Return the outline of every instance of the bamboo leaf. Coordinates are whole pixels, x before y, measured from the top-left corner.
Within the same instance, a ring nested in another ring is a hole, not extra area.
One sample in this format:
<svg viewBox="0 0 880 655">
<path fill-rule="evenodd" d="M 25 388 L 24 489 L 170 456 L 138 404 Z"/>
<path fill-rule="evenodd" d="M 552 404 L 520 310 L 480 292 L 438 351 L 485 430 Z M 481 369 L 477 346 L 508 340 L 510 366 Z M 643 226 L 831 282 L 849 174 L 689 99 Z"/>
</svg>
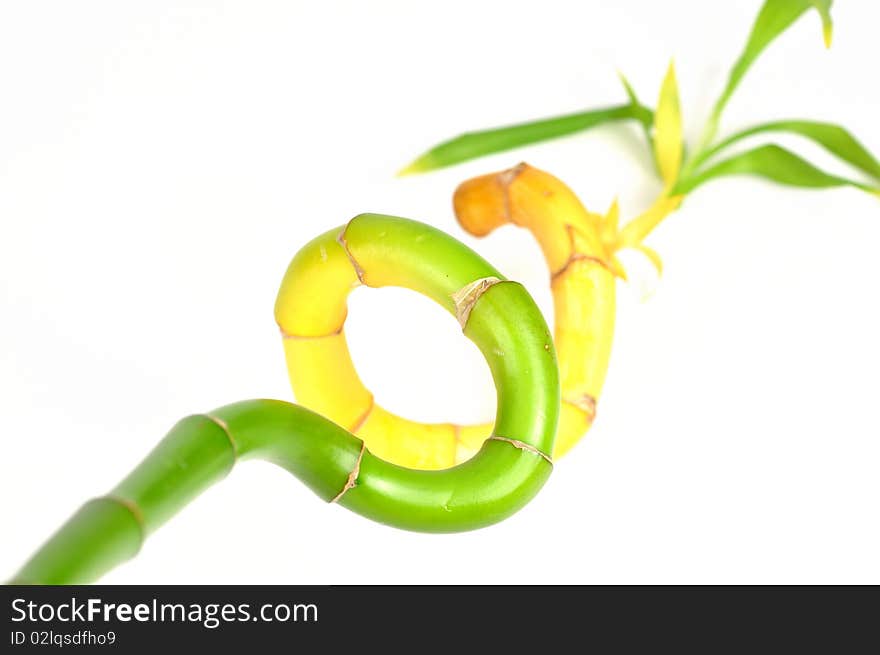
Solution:
<svg viewBox="0 0 880 655">
<path fill-rule="evenodd" d="M 619 201 L 617 197 L 615 197 L 608 211 L 602 219 L 601 224 L 601 235 L 603 242 L 612 243 L 617 236 L 619 229 L 619 220 L 620 216 Z"/>
<path fill-rule="evenodd" d="M 678 91 L 674 66 L 671 62 L 662 85 L 656 111 L 654 117 L 654 150 L 656 162 L 662 178 L 666 184 L 671 185 L 675 182 L 681 167 L 683 152 L 682 124 Z"/>
<path fill-rule="evenodd" d="M 634 108 L 641 107 L 642 105 L 637 96 L 631 84 L 622 72 L 618 71 L 619 78 L 630 101 L 630 105 Z M 651 131 L 651 121 L 643 122 L 640 121 L 643 132 L 650 149 L 653 153 L 654 146 L 653 137 Z"/>
<path fill-rule="evenodd" d="M 642 253 L 651 263 L 655 268 L 658 276 L 662 276 L 663 272 L 663 266 L 662 259 L 656 251 L 649 247 L 643 244 L 639 244 L 633 247 L 638 251 Z"/>
<path fill-rule="evenodd" d="M 634 90 L 631 84 L 622 72 L 618 71 L 618 76 L 630 101 L 631 105 L 641 105 Z"/>
<path fill-rule="evenodd" d="M 492 129 L 467 133 L 433 147 L 400 171 L 399 175 L 424 172 L 468 161 L 479 157 L 512 149 L 518 147 L 568 135 L 611 122 L 625 120 L 636 120 L 645 125 L 650 125 L 654 116 L 651 110 L 640 104 L 631 102 L 627 105 L 620 105 Z"/>
<path fill-rule="evenodd" d="M 820 14 L 826 47 L 830 47 L 833 27 L 830 12 L 832 0 L 766 0 L 755 22 L 745 47 L 730 72 L 727 84 L 712 113 L 710 138 L 720 119 L 721 113 L 740 82 L 757 58 L 769 44 L 809 9 L 813 8 Z"/>
<path fill-rule="evenodd" d="M 660 195 L 650 207 L 634 219 L 628 222 L 620 231 L 615 244 L 616 248 L 634 247 L 642 242 L 662 221 L 679 207 L 684 197 L 676 194 L 677 190 L 673 188 L 669 194 Z"/>
<path fill-rule="evenodd" d="M 852 186 L 877 195 L 878 189 L 857 181 L 848 179 L 824 172 L 797 155 L 775 144 L 768 144 L 733 156 L 680 181 L 672 193 L 677 194 L 688 193 L 706 182 L 723 176 L 740 175 L 755 175 L 785 185 L 807 188 L 824 188 L 844 186 Z"/>
<path fill-rule="evenodd" d="M 778 132 L 795 134 L 811 140 L 842 160 L 850 164 L 862 172 L 880 182 L 880 162 L 845 128 L 831 123 L 803 120 L 784 120 L 754 126 L 733 135 L 723 141 L 706 153 L 699 161 L 705 161 L 737 142 L 753 135 L 770 132 Z"/>
</svg>

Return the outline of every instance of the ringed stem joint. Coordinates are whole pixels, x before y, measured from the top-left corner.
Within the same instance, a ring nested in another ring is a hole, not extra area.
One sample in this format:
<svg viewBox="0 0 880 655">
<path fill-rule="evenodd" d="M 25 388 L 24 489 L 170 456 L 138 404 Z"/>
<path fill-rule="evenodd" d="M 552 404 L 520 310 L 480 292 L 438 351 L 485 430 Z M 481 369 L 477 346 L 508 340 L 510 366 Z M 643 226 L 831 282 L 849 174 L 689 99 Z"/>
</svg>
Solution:
<svg viewBox="0 0 880 655">
<path fill-rule="evenodd" d="M 555 272 L 551 274 L 551 284 L 559 277 L 566 273 L 575 262 L 580 261 L 588 261 L 600 266 L 613 273 L 614 271 L 606 260 L 602 258 L 580 252 L 577 249 L 575 232 L 578 228 L 570 223 L 565 223 L 564 228 L 569 237 L 570 247 L 570 254 L 568 258 L 561 268 Z"/>
<path fill-rule="evenodd" d="M 298 335 L 293 333 L 287 332 L 284 328 L 279 325 L 280 332 L 283 340 L 295 340 L 318 339 L 328 338 L 340 335 L 343 331 L 344 324 L 328 333 L 317 335 Z"/>
<path fill-rule="evenodd" d="M 347 480 L 341 491 L 329 502 L 332 503 L 336 503 L 343 497 L 346 492 L 357 485 L 357 479 L 360 472 L 360 468 L 364 453 L 366 449 L 366 443 L 362 441 L 362 445 L 352 471 L 350 472 Z"/>
<path fill-rule="evenodd" d="M 491 276 L 478 279 L 466 285 L 452 295 L 452 299 L 454 303 L 456 318 L 464 331 L 470 315 L 477 302 L 488 289 L 502 281 L 498 277 Z"/>
<path fill-rule="evenodd" d="M 606 262 L 600 258 L 573 251 L 572 253 L 561 268 L 551 274 L 551 284 L 568 272 L 573 264 L 578 261 L 583 261 L 592 263 L 602 267 L 610 271 L 610 270 Z"/>
<path fill-rule="evenodd" d="M 110 502 L 120 506 L 130 513 L 137 525 L 140 531 L 140 538 L 138 546 L 138 551 L 146 540 L 147 532 L 145 519 L 141 508 L 135 503 L 125 498 L 110 494 L 109 494 L 92 499 L 92 502 Z"/>
<path fill-rule="evenodd" d="M 596 399 L 589 394 L 585 393 L 574 397 L 570 396 L 563 397 L 562 402 L 575 407 L 582 411 L 586 416 L 589 422 L 591 423 L 595 420 L 597 403 Z"/>
<path fill-rule="evenodd" d="M 358 417 L 349 429 L 350 432 L 355 433 L 362 427 L 369 417 L 375 406 L 375 396 L 371 394 L 369 404 L 365 411 Z"/>
<path fill-rule="evenodd" d="M 223 420 L 210 414 L 200 414 L 204 417 L 215 423 L 219 427 L 221 428 L 229 441 L 232 451 L 232 464 L 229 469 L 237 462 L 239 453 L 237 444 L 230 431 L 227 423 Z"/>
<path fill-rule="evenodd" d="M 345 236 L 351 221 L 349 221 L 342 229 L 337 237 L 337 241 L 343 249 L 354 269 L 358 279 L 361 284 L 366 284 L 364 278 L 365 271 L 364 270 L 357 261 L 350 250 Z"/>
<path fill-rule="evenodd" d="M 541 457 L 547 461 L 553 467 L 553 462 L 550 456 L 530 444 L 524 442 L 519 440 L 496 435 L 492 435 L 487 439 L 505 442 L 510 444 L 519 449 Z"/>
<path fill-rule="evenodd" d="M 510 195 L 510 187 L 516 179 L 528 166 L 525 162 L 521 162 L 514 167 L 501 172 L 497 176 L 498 181 L 503 191 L 502 196 L 503 206 L 506 220 L 510 223 L 516 224 L 513 218 L 513 214 L 511 210 Z"/>
</svg>

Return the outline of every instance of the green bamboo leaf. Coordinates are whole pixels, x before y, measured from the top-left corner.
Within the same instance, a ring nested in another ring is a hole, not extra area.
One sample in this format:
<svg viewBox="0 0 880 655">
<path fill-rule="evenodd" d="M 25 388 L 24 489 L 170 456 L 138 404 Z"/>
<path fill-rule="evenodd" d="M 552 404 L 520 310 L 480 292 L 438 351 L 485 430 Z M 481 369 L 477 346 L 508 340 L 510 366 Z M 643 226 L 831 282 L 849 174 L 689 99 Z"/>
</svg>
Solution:
<svg viewBox="0 0 880 655">
<path fill-rule="evenodd" d="M 794 134 L 811 140 L 842 160 L 850 164 L 862 172 L 880 182 L 880 163 L 846 128 L 830 123 L 805 120 L 784 120 L 757 125 L 732 135 L 707 152 L 700 158 L 700 162 L 706 161 L 735 143 L 753 135 L 770 132 L 778 132 Z"/>
<path fill-rule="evenodd" d="M 633 87 L 629 81 L 621 71 L 618 71 L 618 76 L 623 86 L 631 105 L 637 106 L 641 104 L 638 99 Z"/>
<path fill-rule="evenodd" d="M 582 112 L 503 127 L 467 133 L 433 147 L 400 171 L 399 175 L 425 172 L 522 146 L 568 135 L 610 122 L 624 120 L 636 120 L 646 126 L 653 122 L 653 113 L 645 106 L 632 102 L 627 105 L 621 105 Z"/>
<path fill-rule="evenodd" d="M 632 85 L 622 72 L 618 71 L 618 75 L 621 82 L 630 101 L 630 105 L 635 108 L 643 106 L 638 98 Z M 652 153 L 654 150 L 654 145 L 653 136 L 651 130 L 651 126 L 650 122 L 646 122 L 640 121 L 643 133 Z"/>
<path fill-rule="evenodd" d="M 816 9 L 820 15 L 823 26 L 823 34 L 826 46 L 830 46 L 833 27 L 830 14 L 832 0 L 766 0 L 754 24 L 746 45 L 730 72 L 727 84 L 721 96 L 716 103 L 710 121 L 710 138 L 713 136 L 723 110 L 735 90 L 747 72 L 758 57 L 769 44 L 809 9 Z"/>
<path fill-rule="evenodd" d="M 824 172 L 797 155 L 775 144 L 768 144 L 733 156 L 681 180 L 671 194 L 684 194 L 711 180 L 724 176 L 739 175 L 755 175 L 785 185 L 808 188 L 825 188 L 843 186 L 852 186 L 874 194 L 880 193 L 880 189 L 855 181 Z"/>
</svg>

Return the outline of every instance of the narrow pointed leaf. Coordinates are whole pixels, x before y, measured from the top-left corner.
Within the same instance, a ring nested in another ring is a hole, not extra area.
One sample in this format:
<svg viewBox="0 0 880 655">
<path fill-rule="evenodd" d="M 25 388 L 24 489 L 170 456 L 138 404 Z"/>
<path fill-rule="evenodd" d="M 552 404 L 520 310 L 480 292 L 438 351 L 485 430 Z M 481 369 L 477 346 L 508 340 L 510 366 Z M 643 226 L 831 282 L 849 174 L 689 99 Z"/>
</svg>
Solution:
<svg viewBox="0 0 880 655">
<path fill-rule="evenodd" d="M 618 71 L 618 76 L 630 101 L 631 104 L 637 106 L 641 104 L 631 84 L 622 72 Z"/>
<path fill-rule="evenodd" d="M 654 114 L 645 106 L 632 104 L 621 105 L 503 127 L 467 133 L 440 144 L 427 151 L 401 171 L 401 175 L 424 172 L 456 164 L 518 147 L 568 135 L 611 122 L 625 120 L 636 120 L 645 125 L 650 125 Z"/>
<path fill-rule="evenodd" d="M 622 72 L 618 71 L 618 75 L 633 108 L 637 108 L 642 106 L 631 84 Z M 640 121 L 643 132 L 650 149 L 653 152 L 654 147 L 650 121 L 642 122 Z"/>
<path fill-rule="evenodd" d="M 863 183 L 834 175 L 821 170 L 797 155 L 777 145 L 769 144 L 733 156 L 680 181 L 673 193 L 685 194 L 706 182 L 723 176 L 740 175 L 755 175 L 785 185 L 808 188 L 825 188 L 843 186 L 851 186 L 876 194 L 879 190 Z"/>
<path fill-rule="evenodd" d="M 683 199 L 681 195 L 677 195 L 677 190 L 673 189 L 669 194 L 659 196 L 651 206 L 641 214 L 626 224 L 620 231 L 616 244 L 618 248 L 633 247 L 639 244 L 667 217 L 679 207 Z"/>
<path fill-rule="evenodd" d="M 662 276 L 663 272 L 663 266 L 662 259 L 656 251 L 649 247 L 643 244 L 639 244 L 633 247 L 645 256 L 655 268 L 658 276 Z"/>
<path fill-rule="evenodd" d="M 714 108 L 711 121 L 713 132 L 719 121 L 721 113 L 735 90 L 754 62 L 767 46 L 808 10 L 812 8 L 819 12 L 823 27 L 823 35 L 826 46 L 830 46 L 832 31 L 830 11 L 832 0 L 766 0 L 754 24 L 746 45 L 730 72 L 727 84 Z"/>
<path fill-rule="evenodd" d="M 662 178 L 666 184 L 673 184 L 677 177 L 682 163 L 683 145 L 682 124 L 678 91 L 674 67 L 671 62 L 662 85 L 656 111 L 654 117 L 654 146 L 655 158 Z"/>
<path fill-rule="evenodd" d="M 619 227 L 619 220 L 620 214 L 618 198 L 615 197 L 606 214 L 600 218 L 600 224 L 601 227 L 600 234 L 603 243 L 610 244 L 614 244 L 617 238 Z"/>
<path fill-rule="evenodd" d="M 753 135 L 770 132 L 778 132 L 795 134 L 809 139 L 862 172 L 880 182 L 880 162 L 845 128 L 831 123 L 803 120 L 787 120 L 772 122 L 751 127 L 727 138 L 705 154 L 701 161 L 707 160 L 733 144 Z"/>
</svg>

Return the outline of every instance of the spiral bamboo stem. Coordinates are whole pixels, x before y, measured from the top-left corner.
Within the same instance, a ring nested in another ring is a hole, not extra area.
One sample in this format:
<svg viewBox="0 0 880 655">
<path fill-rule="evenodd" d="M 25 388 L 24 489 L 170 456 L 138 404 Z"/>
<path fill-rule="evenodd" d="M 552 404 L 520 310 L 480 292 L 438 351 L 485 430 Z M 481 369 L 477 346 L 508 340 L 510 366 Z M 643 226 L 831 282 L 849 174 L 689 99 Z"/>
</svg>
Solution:
<svg viewBox="0 0 880 655">
<path fill-rule="evenodd" d="M 659 258 L 641 242 L 681 201 L 663 194 L 650 209 L 619 231 L 617 204 L 604 215 L 589 212 L 571 190 L 556 177 L 523 163 L 512 169 L 467 180 L 456 189 L 453 200 L 456 217 L 464 229 L 475 236 L 485 236 L 506 223 L 529 229 L 540 245 L 548 267 L 555 314 L 554 340 L 559 362 L 562 393 L 559 429 L 553 454 L 557 458 L 569 451 L 591 426 L 608 367 L 614 327 L 616 278 L 625 276 L 615 253 L 626 246 L 642 250 L 659 265 Z M 282 330 L 290 379 L 297 401 L 349 428 L 365 440 L 370 450 L 397 464 L 422 469 L 444 469 L 471 458 L 492 431 L 492 425 L 425 424 L 406 419 L 379 406 L 359 378 L 344 338 L 344 298 L 350 287 L 382 280 L 378 264 L 364 265 L 366 253 L 361 253 L 348 228 L 336 240 L 337 252 L 327 236 L 292 267 L 291 281 L 283 286 L 276 304 L 276 317 Z M 311 299 L 319 292 L 308 285 L 318 278 L 310 271 L 328 269 L 320 278 L 338 280 L 336 287 L 322 286 L 321 307 L 315 307 Z M 352 261 L 370 272 L 357 275 L 351 274 Z"/>
<path fill-rule="evenodd" d="M 521 285 L 506 280 L 478 255 L 450 237 L 416 221 L 377 215 L 362 215 L 311 242 L 294 258 L 281 287 L 278 316 L 288 354 L 309 343 L 338 351 L 344 344 L 345 293 L 357 284 L 403 286 L 424 293 L 461 320 L 463 333 L 481 349 L 489 365 L 498 391 L 496 428 L 469 462 L 443 471 L 414 470 L 386 461 L 361 440 L 336 423 L 302 407 L 275 400 L 244 401 L 181 420 L 135 470 L 108 494 L 85 503 L 35 554 L 11 581 L 20 584 L 68 584 L 89 582 L 136 554 L 149 536 L 198 494 L 225 476 L 239 459 L 269 460 L 294 474 L 323 500 L 335 503 L 369 518 L 399 528 L 430 532 L 449 532 L 475 529 L 500 521 L 520 509 L 540 490 L 552 470 L 551 458 L 559 412 L 559 377 L 549 330 L 533 300 Z M 364 408 L 353 407 L 346 417 L 357 424 Z"/>
</svg>

